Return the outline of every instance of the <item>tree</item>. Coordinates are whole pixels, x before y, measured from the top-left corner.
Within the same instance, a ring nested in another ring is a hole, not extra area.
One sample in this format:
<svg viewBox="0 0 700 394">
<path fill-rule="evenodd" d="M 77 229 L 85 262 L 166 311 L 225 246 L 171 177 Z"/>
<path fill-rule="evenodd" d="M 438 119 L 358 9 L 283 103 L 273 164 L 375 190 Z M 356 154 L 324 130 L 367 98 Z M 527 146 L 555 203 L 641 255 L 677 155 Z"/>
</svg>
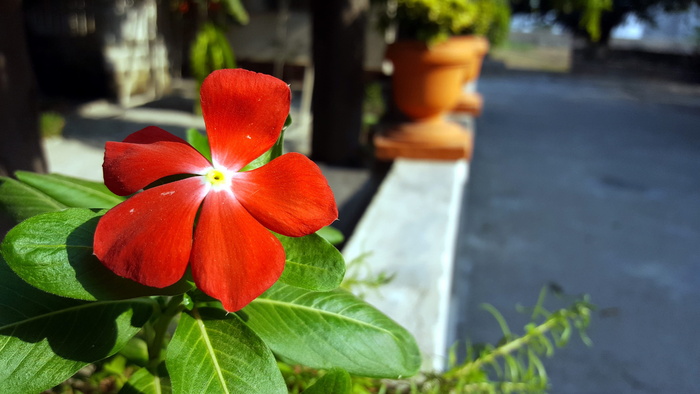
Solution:
<svg viewBox="0 0 700 394">
<path fill-rule="evenodd" d="M 700 5 L 700 0 L 542 0 L 535 2 L 528 0 L 511 0 L 513 13 L 535 13 L 543 15 L 553 12 L 555 16 L 555 20 L 577 35 L 585 38 L 590 47 L 607 47 L 613 29 L 622 23 L 628 15 L 634 15 L 640 19 L 654 24 L 654 15 L 653 11 L 659 9 L 670 12 L 678 12 L 688 10 L 692 4 Z"/>
</svg>

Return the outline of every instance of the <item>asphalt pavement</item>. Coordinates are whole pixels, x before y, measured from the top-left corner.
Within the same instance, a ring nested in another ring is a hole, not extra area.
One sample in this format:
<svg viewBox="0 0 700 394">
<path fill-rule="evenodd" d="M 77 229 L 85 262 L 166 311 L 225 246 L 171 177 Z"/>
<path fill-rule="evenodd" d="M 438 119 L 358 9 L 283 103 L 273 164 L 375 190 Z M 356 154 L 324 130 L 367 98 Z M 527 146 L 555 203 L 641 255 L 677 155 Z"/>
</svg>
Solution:
<svg viewBox="0 0 700 394">
<path fill-rule="evenodd" d="M 515 332 L 521 332 L 529 317 L 515 310 L 515 305 L 533 306 L 542 287 L 554 284 L 568 294 L 589 294 L 597 308 L 588 333 L 594 345 L 588 348 L 577 338 L 545 362 L 553 393 L 700 393 L 700 341 L 696 340 L 700 321 L 700 87 L 680 83 L 528 73 L 484 75 L 478 84 L 486 106 L 476 122 L 476 144 L 463 208 L 454 283 L 458 294 L 456 339 L 495 343 L 501 337 L 497 322 L 478 305 L 489 302 L 502 312 Z"/>
</svg>

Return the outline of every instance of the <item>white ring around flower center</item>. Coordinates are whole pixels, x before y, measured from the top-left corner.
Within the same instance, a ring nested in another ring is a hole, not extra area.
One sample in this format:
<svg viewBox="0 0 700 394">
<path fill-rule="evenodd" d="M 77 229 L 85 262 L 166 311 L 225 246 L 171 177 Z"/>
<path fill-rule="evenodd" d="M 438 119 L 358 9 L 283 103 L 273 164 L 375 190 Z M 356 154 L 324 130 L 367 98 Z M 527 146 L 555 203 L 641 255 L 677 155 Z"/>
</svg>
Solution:
<svg viewBox="0 0 700 394">
<path fill-rule="evenodd" d="M 202 178 L 203 183 L 211 187 L 211 190 L 216 191 L 226 190 L 230 191 L 232 180 L 232 172 L 223 167 L 211 167 L 204 171 Z"/>
</svg>

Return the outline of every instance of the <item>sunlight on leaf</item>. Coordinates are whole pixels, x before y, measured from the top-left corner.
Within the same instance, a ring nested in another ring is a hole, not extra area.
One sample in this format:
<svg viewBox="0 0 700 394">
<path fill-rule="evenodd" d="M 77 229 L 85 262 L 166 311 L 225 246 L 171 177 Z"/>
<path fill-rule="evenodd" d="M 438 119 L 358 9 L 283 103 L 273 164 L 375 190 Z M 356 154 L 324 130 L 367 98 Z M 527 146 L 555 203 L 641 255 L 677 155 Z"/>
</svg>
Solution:
<svg viewBox="0 0 700 394">
<path fill-rule="evenodd" d="M 207 392 L 218 393 L 286 393 L 286 387 L 272 353 L 257 335 L 251 330 L 235 315 L 207 317 L 202 310 L 194 308 L 191 313 L 183 313 L 166 355 L 166 364 L 172 383 L 173 391 L 177 393 L 194 393 L 198 394 Z"/>
<path fill-rule="evenodd" d="M 286 256 L 286 264 L 280 281 L 290 285 L 311 290 L 322 291 L 332 290 L 339 286 L 343 279 L 345 272 L 345 262 L 341 253 L 325 239 L 315 233 L 302 237 L 289 237 L 278 234 L 274 234 L 281 242 L 285 250 Z"/>
<path fill-rule="evenodd" d="M 58 211 L 67 207 L 65 205 L 48 196 L 44 193 L 32 187 L 14 179 L 6 177 L 0 177 L 0 209 L 8 213 L 11 218 L 17 222 L 19 222 L 33 216 L 44 213 Z"/>
<path fill-rule="evenodd" d="M 19 171 L 14 174 L 19 180 L 31 186 L 68 207 L 85 208 L 111 208 L 124 200 L 126 198 L 113 194 L 104 184 L 57 174 L 40 174 L 29 172 Z"/>
<path fill-rule="evenodd" d="M 250 317 L 246 322 L 270 347 L 274 352 L 293 364 L 302 364 L 313 368 L 326 369 L 337 367 L 345 369 L 352 374 L 374 377 L 396 378 L 410 376 L 416 373 L 421 363 L 421 357 L 415 340 L 410 333 L 375 308 L 346 291 L 339 289 L 327 292 L 312 292 L 278 283 L 242 310 Z"/>
</svg>

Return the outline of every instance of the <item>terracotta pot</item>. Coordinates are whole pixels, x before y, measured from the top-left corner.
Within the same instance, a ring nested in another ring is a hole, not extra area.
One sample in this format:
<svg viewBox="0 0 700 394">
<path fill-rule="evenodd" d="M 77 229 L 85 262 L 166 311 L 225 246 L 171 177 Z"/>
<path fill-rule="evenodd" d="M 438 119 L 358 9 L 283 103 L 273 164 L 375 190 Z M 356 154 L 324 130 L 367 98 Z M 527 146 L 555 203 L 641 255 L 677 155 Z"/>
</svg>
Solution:
<svg viewBox="0 0 700 394">
<path fill-rule="evenodd" d="M 387 58 L 392 61 L 394 68 L 392 79 L 394 101 L 398 109 L 413 121 L 396 125 L 375 139 L 375 155 L 382 159 L 392 159 L 398 157 L 441 159 L 453 159 L 468 158 L 471 151 L 471 133 L 455 123 L 445 120 L 445 115 L 453 109 L 459 99 L 470 59 L 474 56 L 467 40 L 453 38 L 428 48 L 424 42 L 414 41 L 400 41 L 390 45 L 387 50 Z"/>
<path fill-rule="evenodd" d="M 467 82 L 476 80 L 479 76 L 484 57 L 488 52 L 490 45 L 488 39 L 482 36 L 473 35 L 461 36 L 453 38 L 462 41 L 467 45 L 469 45 L 472 52 L 472 56 L 468 63 L 467 70 L 465 77 L 465 81 Z"/>
<path fill-rule="evenodd" d="M 464 82 L 466 87 L 461 94 L 453 110 L 459 112 L 469 113 L 475 116 L 480 115 L 483 107 L 483 100 L 480 94 L 474 90 L 474 83 L 478 78 L 480 73 L 484 58 L 490 47 L 489 42 L 485 37 L 473 35 L 463 36 L 456 37 L 454 39 L 463 40 L 471 47 L 472 55 L 468 62 Z"/>
<path fill-rule="evenodd" d="M 466 41 L 459 39 L 453 38 L 428 48 L 425 43 L 417 41 L 401 41 L 391 44 L 387 50 L 387 58 L 393 63 L 394 71 L 392 76 L 394 101 L 399 109 L 410 118 L 417 121 L 437 120 L 453 107 L 460 95 L 464 77 L 468 70 L 467 65 L 472 56 Z"/>
</svg>

